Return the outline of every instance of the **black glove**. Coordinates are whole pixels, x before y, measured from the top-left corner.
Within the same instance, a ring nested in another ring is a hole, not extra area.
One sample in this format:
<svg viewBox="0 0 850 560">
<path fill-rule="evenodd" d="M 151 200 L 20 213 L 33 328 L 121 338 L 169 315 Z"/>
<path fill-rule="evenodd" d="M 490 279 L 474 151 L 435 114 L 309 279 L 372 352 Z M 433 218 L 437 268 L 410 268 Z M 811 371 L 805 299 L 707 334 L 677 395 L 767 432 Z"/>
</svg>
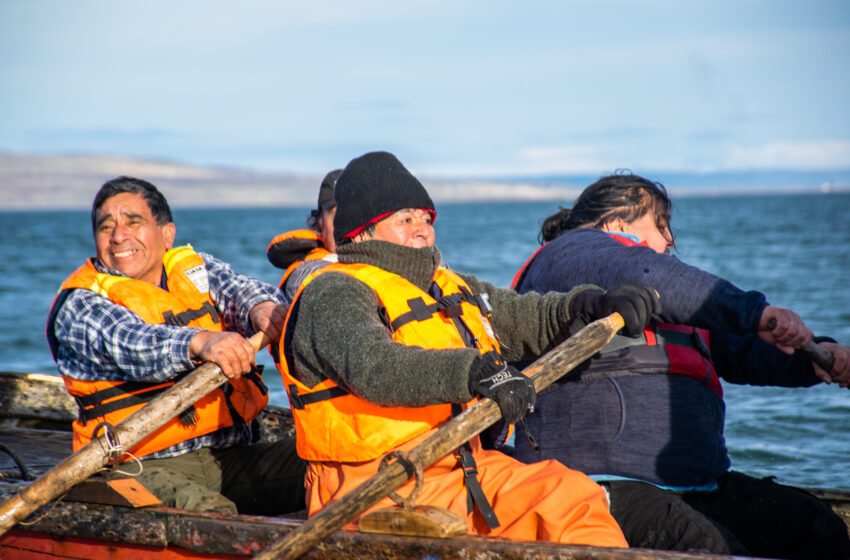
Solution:
<svg viewBox="0 0 850 560">
<path fill-rule="evenodd" d="M 511 424 L 518 422 L 525 416 L 526 412 L 533 411 L 533 406 L 536 400 L 536 393 L 533 382 L 515 368 L 503 362 L 485 358 L 476 364 L 470 372 L 468 383 L 470 392 L 477 395 L 494 400 L 498 405 L 505 421 Z"/>
<path fill-rule="evenodd" d="M 586 290 L 576 295 L 570 303 L 571 317 L 580 317 L 588 322 L 605 317 L 616 311 L 623 317 L 625 325 L 621 332 L 630 337 L 638 337 L 651 319 L 652 314 L 659 314 L 661 310 L 660 298 L 657 292 L 649 286 L 638 284 L 626 284 L 608 291 L 596 290 Z"/>
</svg>

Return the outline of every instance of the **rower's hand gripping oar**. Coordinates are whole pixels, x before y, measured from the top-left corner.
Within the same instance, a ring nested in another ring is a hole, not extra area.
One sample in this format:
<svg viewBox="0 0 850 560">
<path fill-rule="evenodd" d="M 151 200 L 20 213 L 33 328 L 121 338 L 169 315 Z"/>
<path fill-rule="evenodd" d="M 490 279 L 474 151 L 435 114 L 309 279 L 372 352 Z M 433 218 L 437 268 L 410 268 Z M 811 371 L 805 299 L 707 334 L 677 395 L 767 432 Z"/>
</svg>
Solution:
<svg viewBox="0 0 850 560">
<path fill-rule="evenodd" d="M 803 348 L 810 356 L 813 362 L 826 372 L 831 374 L 834 364 L 834 357 L 830 352 L 820 346 L 812 340 L 809 340 Z M 770 318 L 766 325 L 768 331 L 772 331 L 776 326 L 776 318 Z"/>
<path fill-rule="evenodd" d="M 112 443 L 116 438 L 124 450 L 130 450 L 142 440 L 225 382 L 227 378 L 218 365 L 212 362 L 206 362 L 196 368 L 166 391 L 120 422 L 108 433 L 92 439 L 90 443 L 72 454 L 16 495 L 0 505 L 0 536 L 41 506 L 62 495 L 75 485 L 97 472 L 109 462 L 112 454 Z M 271 342 L 264 332 L 259 331 L 249 339 L 256 352 Z"/>
<path fill-rule="evenodd" d="M 335 531 L 406 483 L 413 474 L 412 464 L 426 468 L 490 426 L 502 417 L 498 405 L 490 399 L 483 399 L 450 420 L 427 439 L 408 452 L 405 459 L 393 461 L 368 480 L 303 523 L 254 557 L 261 560 L 297 558 Z M 623 318 L 617 313 L 593 322 L 522 371 L 532 379 L 538 393 L 601 349 L 624 325 Z"/>
</svg>

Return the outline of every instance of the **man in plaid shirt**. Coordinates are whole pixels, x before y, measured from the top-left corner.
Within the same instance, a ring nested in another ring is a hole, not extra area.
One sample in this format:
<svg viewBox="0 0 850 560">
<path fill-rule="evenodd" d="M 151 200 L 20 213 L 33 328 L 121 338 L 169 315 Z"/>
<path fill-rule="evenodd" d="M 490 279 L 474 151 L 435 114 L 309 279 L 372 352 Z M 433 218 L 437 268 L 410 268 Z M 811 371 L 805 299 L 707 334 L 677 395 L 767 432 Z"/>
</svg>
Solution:
<svg viewBox="0 0 850 560">
<path fill-rule="evenodd" d="M 137 455 L 143 468 L 137 478 L 168 507 L 230 513 L 277 514 L 304 509 L 304 464 L 295 451 L 294 440 L 252 445 L 256 434 L 251 421 L 267 402 L 267 390 L 253 361 L 255 351 L 246 338 L 261 330 L 277 342 L 287 308 L 282 293 L 274 287 L 234 272 L 229 265 L 205 253 L 195 253 L 189 246 L 172 249 L 176 230 L 167 201 L 154 185 L 140 179 L 120 177 L 103 184 L 93 203 L 92 218 L 97 257 L 90 260 L 64 282 L 49 315 L 47 335 L 60 372 L 80 408 L 80 419 L 74 423 L 75 449 L 90 440 L 101 421 L 114 425 L 205 360 L 217 363 L 229 381 L 121 457 L 124 462 Z M 126 462 L 123 471 L 135 471 Z"/>
</svg>

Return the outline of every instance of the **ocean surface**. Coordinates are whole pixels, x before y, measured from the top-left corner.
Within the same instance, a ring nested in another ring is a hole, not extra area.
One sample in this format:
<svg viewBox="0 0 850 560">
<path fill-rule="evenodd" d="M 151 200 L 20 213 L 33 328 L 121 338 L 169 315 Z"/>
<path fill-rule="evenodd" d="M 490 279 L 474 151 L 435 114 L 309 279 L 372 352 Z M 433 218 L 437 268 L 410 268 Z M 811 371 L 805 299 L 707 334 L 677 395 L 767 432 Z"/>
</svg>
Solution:
<svg viewBox="0 0 850 560">
<path fill-rule="evenodd" d="M 771 303 L 796 310 L 817 334 L 829 335 L 844 344 L 850 344 L 850 194 L 806 194 L 683 198 L 675 201 L 673 224 L 679 259 L 724 277 L 743 288 L 766 292 Z M 823 385 L 806 390 L 725 385 L 727 417 L 726 434 L 735 469 L 757 476 L 773 475 L 782 483 L 850 489 L 850 390 Z M 29 212 L 0 212 L 1 231 L 0 256 L 4 272 L 0 287 L 0 306 L 6 317 L 0 324 L 0 370 L 57 373 L 44 337 L 44 322 L 53 297 L 62 280 L 94 252 L 89 215 L 86 211 L 37 211 Z M 515 272 L 538 246 L 537 235 L 541 219 L 557 210 L 557 203 L 438 204 L 437 241 L 446 261 L 456 270 L 470 273 L 507 288 Z M 308 209 L 176 209 L 177 243 L 187 243 L 232 263 L 236 270 L 276 284 L 281 272 L 268 263 L 264 253 L 270 239 L 278 233 L 303 226 Z M 273 404 L 287 405 L 285 391 L 266 352 L 261 352 L 259 362 L 266 364 Z"/>
</svg>

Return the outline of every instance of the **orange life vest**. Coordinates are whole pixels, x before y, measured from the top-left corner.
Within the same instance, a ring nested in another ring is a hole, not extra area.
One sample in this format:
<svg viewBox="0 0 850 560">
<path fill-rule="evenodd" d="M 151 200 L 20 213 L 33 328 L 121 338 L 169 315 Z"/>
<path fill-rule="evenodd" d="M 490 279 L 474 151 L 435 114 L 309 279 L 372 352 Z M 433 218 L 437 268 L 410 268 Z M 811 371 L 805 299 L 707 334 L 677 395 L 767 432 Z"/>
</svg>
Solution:
<svg viewBox="0 0 850 560">
<path fill-rule="evenodd" d="M 397 343 L 431 349 L 468 348 L 459 329 L 465 329 L 472 336 L 477 350 L 483 354 L 499 352 L 499 345 L 488 319 L 489 307 L 485 297 L 473 295 L 467 284 L 456 274 L 444 268 L 437 269 L 434 279 L 443 296 L 438 300 L 400 276 L 370 265 L 334 263 L 316 271 L 303 282 L 290 308 L 280 345 L 282 377 L 290 400 L 296 432 L 297 451 L 302 458 L 312 461 L 354 462 L 371 460 L 416 437 L 452 416 L 452 407 L 449 403 L 419 407 L 392 407 L 380 406 L 353 395 L 328 378 L 313 387 L 307 387 L 292 374 L 293 362 L 291 350 L 287 345 L 298 314 L 300 296 L 304 288 L 320 274 L 333 271 L 347 274 L 367 284 L 375 293 L 386 311 L 393 340 Z"/>
<path fill-rule="evenodd" d="M 54 304 L 53 317 L 64 299 L 63 294 L 74 289 L 87 289 L 137 313 L 145 323 L 196 327 L 219 332 L 223 331 L 221 320 L 209 294 L 204 261 L 189 245 L 168 250 L 163 259 L 167 280 L 168 291 L 145 281 L 101 273 L 88 261 L 63 282 Z M 141 458 L 184 441 L 210 433 L 218 429 L 252 421 L 268 402 L 268 392 L 257 370 L 251 374 L 231 380 L 195 403 L 189 413 L 173 419 L 128 451 Z M 114 425 L 142 407 L 156 395 L 173 385 L 175 381 L 149 383 L 143 382 L 82 380 L 63 376 L 67 389 L 77 402 L 80 409 L 80 418 L 73 422 L 73 448 L 77 450 L 90 442 L 97 426 L 104 422 Z M 124 455 L 121 461 L 131 459 Z"/>
<path fill-rule="evenodd" d="M 283 290 L 286 281 L 293 272 L 297 268 L 306 261 L 319 260 L 324 258 L 332 253 L 325 248 L 320 234 L 312 230 L 300 229 L 279 234 L 272 239 L 267 249 L 267 256 L 270 262 L 280 268 L 286 268 L 279 283 L 279 288 Z"/>
</svg>

